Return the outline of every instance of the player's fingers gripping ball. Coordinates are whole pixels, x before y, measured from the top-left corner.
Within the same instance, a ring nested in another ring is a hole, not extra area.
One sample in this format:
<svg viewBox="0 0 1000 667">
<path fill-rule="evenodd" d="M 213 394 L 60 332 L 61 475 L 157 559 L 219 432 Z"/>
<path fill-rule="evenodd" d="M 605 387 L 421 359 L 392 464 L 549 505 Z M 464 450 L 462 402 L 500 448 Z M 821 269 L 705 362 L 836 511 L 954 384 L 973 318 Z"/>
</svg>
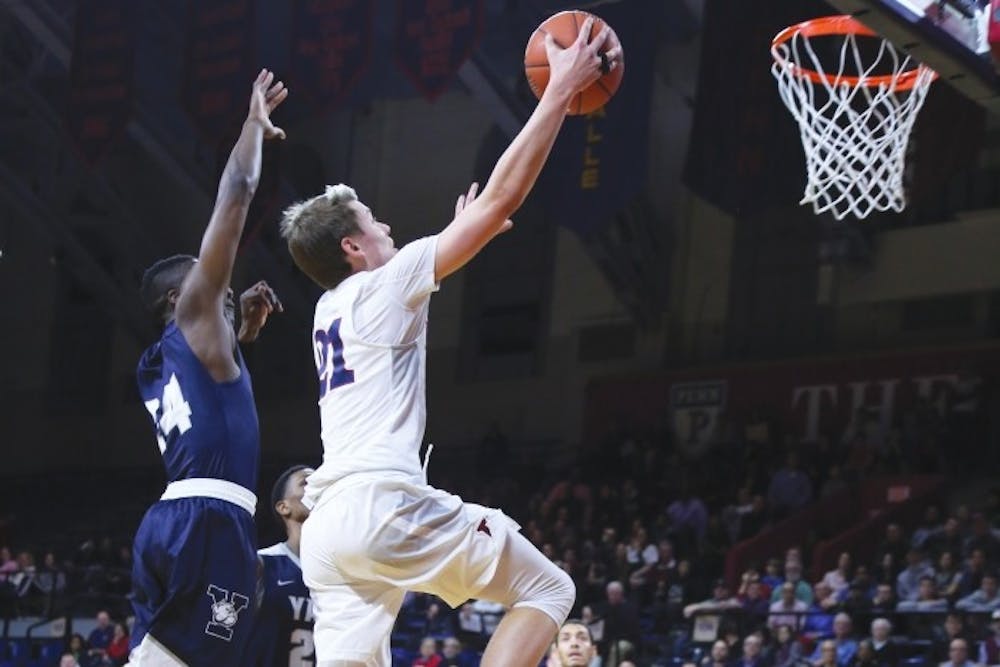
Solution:
<svg viewBox="0 0 1000 667">
<path fill-rule="evenodd" d="M 550 34 L 559 47 L 566 48 L 576 40 L 585 21 L 591 14 L 577 9 L 557 13 L 545 20 L 530 37 L 525 51 L 525 72 L 531 88 L 535 95 L 540 98 L 548 84 L 550 75 L 548 59 L 545 46 L 545 35 Z M 576 95 L 571 101 L 568 112 L 571 116 L 590 113 L 604 106 L 619 88 L 624 74 L 624 57 L 619 57 L 616 66 L 612 67 L 606 54 L 613 49 L 622 47 L 613 29 L 598 54 L 602 57 L 602 76 L 590 86 Z M 605 22 L 595 15 L 588 42 L 596 37 L 605 26 Z"/>
</svg>

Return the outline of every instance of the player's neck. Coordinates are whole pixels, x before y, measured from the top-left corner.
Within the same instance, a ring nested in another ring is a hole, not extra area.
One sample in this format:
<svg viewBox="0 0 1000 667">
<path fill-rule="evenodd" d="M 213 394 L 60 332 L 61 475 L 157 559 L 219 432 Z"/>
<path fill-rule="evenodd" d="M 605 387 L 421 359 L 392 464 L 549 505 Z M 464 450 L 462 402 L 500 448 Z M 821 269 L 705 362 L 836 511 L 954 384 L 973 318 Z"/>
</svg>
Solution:
<svg viewBox="0 0 1000 667">
<path fill-rule="evenodd" d="M 289 550 L 297 557 L 299 556 L 299 549 L 301 533 L 301 524 L 289 521 L 286 525 L 287 538 L 285 543 Z"/>
</svg>

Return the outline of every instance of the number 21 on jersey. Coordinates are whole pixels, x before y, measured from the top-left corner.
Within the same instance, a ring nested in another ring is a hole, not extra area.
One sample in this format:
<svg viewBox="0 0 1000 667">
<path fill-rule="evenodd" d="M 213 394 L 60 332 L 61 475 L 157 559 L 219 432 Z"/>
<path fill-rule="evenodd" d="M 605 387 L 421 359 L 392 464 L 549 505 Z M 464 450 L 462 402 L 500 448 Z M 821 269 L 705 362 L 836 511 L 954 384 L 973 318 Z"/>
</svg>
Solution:
<svg viewBox="0 0 1000 667">
<path fill-rule="evenodd" d="M 319 378 L 319 399 L 323 398 L 327 392 L 354 382 L 354 371 L 346 368 L 344 357 L 344 345 L 340 335 L 340 329 L 342 318 L 336 318 L 327 330 L 319 330 L 315 332 L 314 338 L 316 353 L 316 361 Z"/>
</svg>

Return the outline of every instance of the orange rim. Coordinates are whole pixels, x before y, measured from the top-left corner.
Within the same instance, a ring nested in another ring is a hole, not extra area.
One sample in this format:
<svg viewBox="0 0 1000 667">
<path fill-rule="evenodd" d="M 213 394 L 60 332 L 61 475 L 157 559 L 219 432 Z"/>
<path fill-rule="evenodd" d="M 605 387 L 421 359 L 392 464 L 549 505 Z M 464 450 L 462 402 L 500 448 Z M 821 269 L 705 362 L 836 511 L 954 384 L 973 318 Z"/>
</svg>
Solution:
<svg viewBox="0 0 1000 667">
<path fill-rule="evenodd" d="M 836 15 L 809 20 L 791 26 L 778 33 L 771 42 L 771 53 L 776 63 L 783 68 L 790 69 L 793 75 L 802 78 L 807 78 L 816 83 L 834 85 L 864 86 L 869 87 L 894 86 L 896 90 L 911 90 L 917 83 L 920 72 L 920 67 L 895 75 L 884 75 L 868 77 L 849 76 L 845 75 L 834 77 L 791 63 L 780 54 L 777 47 L 787 42 L 797 35 L 808 37 L 839 35 L 856 35 L 879 38 L 878 34 L 849 15 Z M 932 72 L 932 80 L 938 76 Z"/>
</svg>

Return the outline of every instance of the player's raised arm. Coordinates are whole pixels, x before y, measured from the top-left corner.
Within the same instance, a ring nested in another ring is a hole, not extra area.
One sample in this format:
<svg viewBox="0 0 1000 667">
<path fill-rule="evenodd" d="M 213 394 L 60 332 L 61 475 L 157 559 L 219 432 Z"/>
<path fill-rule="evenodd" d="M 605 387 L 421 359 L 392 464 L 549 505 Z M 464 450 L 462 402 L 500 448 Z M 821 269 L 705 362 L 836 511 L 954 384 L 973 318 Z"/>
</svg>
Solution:
<svg viewBox="0 0 1000 667">
<path fill-rule="evenodd" d="M 221 362 L 228 369 L 232 364 L 233 331 L 224 314 L 225 303 L 230 293 L 230 281 L 237 250 L 251 202 L 260 177 L 262 144 L 263 139 L 284 138 L 284 132 L 272 124 L 270 115 L 285 99 L 288 91 L 281 82 L 274 83 L 274 74 L 264 69 L 253 83 L 248 115 L 221 177 L 214 210 L 203 238 L 197 261 L 187 275 L 176 305 L 176 320 L 193 350 L 212 372 L 220 354 L 229 356 Z"/>
<path fill-rule="evenodd" d="M 509 218 L 523 202 L 533 186 L 547 158 L 564 119 L 572 96 L 600 78 L 602 61 L 599 52 L 611 32 L 607 26 L 588 44 L 587 39 L 595 20 L 589 16 L 582 26 L 577 40 L 566 49 L 558 48 L 550 34 L 546 36 L 545 45 L 550 68 L 550 80 L 536 108 L 524 127 L 498 161 L 483 191 L 477 198 L 474 190 L 456 206 L 456 218 L 438 237 L 435 264 L 435 278 L 439 281 L 459 269 L 481 250 L 492 238 L 510 226 Z M 617 66 L 621 57 L 621 47 L 617 46 L 606 53 L 609 68 Z"/>
</svg>

